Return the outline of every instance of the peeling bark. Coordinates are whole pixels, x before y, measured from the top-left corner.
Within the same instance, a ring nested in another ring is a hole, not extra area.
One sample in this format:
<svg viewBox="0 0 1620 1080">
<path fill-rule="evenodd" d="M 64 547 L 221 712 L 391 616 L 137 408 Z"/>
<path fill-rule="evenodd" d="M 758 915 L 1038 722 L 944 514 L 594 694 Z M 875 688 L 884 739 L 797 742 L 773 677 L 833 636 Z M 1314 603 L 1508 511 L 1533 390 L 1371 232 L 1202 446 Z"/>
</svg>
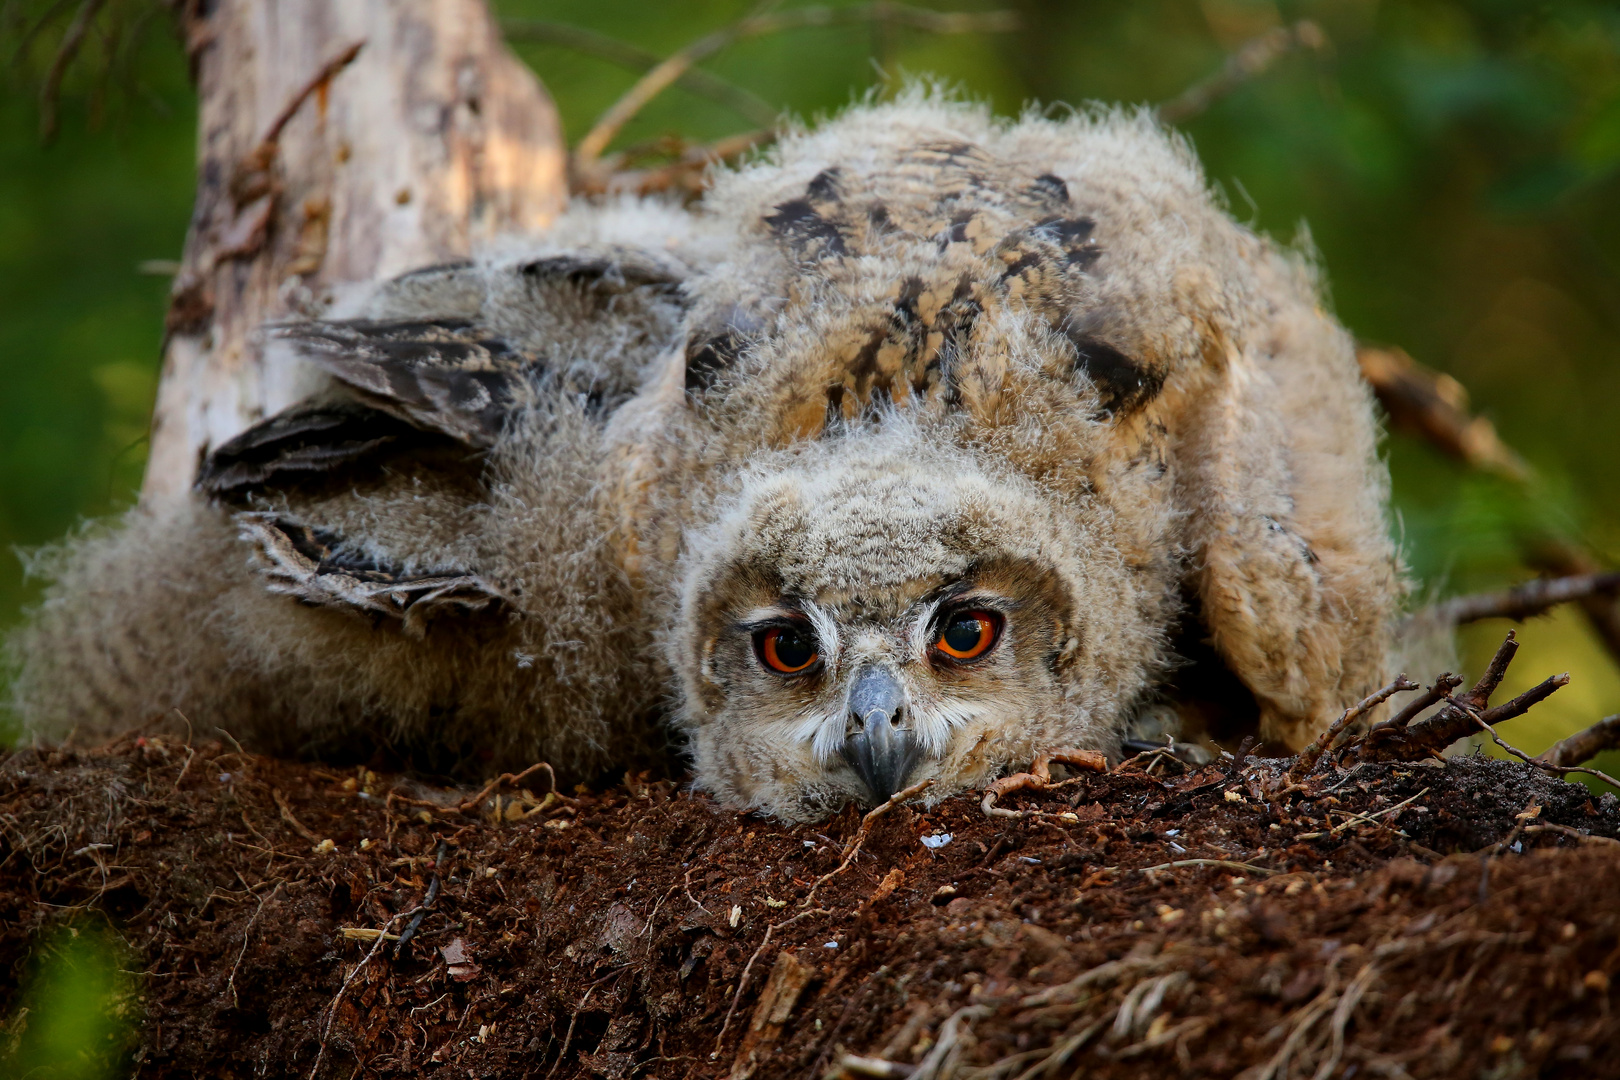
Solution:
<svg viewBox="0 0 1620 1080">
<path fill-rule="evenodd" d="M 566 201 L 565 152 L 556 110 L 538 80 L 506 48 L 482 0 L 222 0 L 204 14 L 196 4 L 184 23 L 200 98 L 197 195 L 180 273 L 174 282 L 143 499 L 164 500 L 186 492 L 206 451 L 307 394 L 313 376 L 265 349 L 256 331 L 267 320 L 320 312 L 345 286 L 468 255 L 474 244 L 498 232 L 536 230 L 549 223 Z"/>
</svg>

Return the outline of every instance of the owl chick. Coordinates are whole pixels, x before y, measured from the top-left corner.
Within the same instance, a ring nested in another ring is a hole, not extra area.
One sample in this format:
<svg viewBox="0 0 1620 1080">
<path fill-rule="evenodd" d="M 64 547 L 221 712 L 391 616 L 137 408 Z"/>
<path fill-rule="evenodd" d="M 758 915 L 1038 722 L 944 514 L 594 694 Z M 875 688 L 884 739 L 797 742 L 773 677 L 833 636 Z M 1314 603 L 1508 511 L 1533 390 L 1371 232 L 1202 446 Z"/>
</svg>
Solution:
<svg viewBox="0 0 1620 1080">
<path fill-rule="evenodd" d="M 575 208 L 547 238 L 389 282 L 325 321 L 271 327 L 269 336 L 323 374 L 324 390 L 211 452 L 190 504 L 60 548 L 47 570 L 57 581 L 20 643 L 19 705 L 38 727 L 119 726 L 174 706 L 274 749 L 319 750 L 359 737 L 506 762 L 540 755 L 580 771 L 603 767 L 658 743 L 661 716 L 685 737 L 697 784 L 737 806 L 804 820 L 932 778 L 931 798 L 978 785 L 1059 745 L 1119 753 L 1136 728 L 1218 743 L 1250 731 L 1277 748 L 1298 748 L 1381 681 L 1400 587 L 1372 409 L 1346 334 L 1322 308 L 1308 261 L 1237 225 L 1213 199 L 1188 148 L 1147 115 L 1113 111 L 999 122 L 981 109 L 918 91 L 785 137 L 765 160 L 722 174 L 696 210 L 630 201 Z"/>
</svg>

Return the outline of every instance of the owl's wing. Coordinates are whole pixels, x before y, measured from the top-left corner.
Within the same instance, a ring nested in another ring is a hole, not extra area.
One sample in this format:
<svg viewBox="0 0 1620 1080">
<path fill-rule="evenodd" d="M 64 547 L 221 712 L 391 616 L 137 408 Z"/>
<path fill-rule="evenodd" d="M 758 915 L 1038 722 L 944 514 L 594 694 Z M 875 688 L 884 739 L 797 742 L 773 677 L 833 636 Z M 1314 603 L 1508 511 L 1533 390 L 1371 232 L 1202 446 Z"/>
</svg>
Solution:
<svg viewBox="0 0 1620 1080">
<path fill-rule="evenodd" d="M 340 394 L 292 406 L 214 449 L 205 461 L 196 486 L 210 497 L 233 499 L 249 492 L 326 474 L 340 477 L 355 467 L 422 447 L 462 447 L 469 457 L 496 444 L 512 413 L 554 394 L 578 394 L 597 412 L 607 412 L 635 389 L 643 366 L 674 334 L 683 306 L 678 269 L 648 257 L 617 249 L 533 259 L 494 269 L 461 262 L 414 271 L 381 285 L 364 318 L 279 323 L 266 328 L 266 337 L 335 378 Z"/>
<path fill-rule="evenodd" d="M 253 547 L 265 588 L 312 606 L 342 609 L 420 635 L 427 619 L 448 613 L 493 614 L 510 608 L 503 587 L 469 561 L 469 531 L 489 496 L 482 477 L 485 455 L 510 427 L 513 414 L 564 394 L 600 414 L 635 387 L 644 359 L 662 348 L 680 320 L 679 276 L 655 260 L 621 252 L 550 256 L 493 268 L 466 263 L 425 268 L 379 286 L 360 318 L 283 323 L 266 328 L 267 339 L 332 376 L 336 387 L 257 424 L 209 453 L 195 483 L 200 494 L 235 507 L 240 538 Z"/>
<path fill-rule="evenodd" d="M 310 606 L 335 608 L 379 620 L 395 620 L 408 635 L 421 636 L 430 617 L 446 613 L 469 614 L 500 611 L 509 600 L 502 588 L 476 572 L 461 570 L 413 573 L 379 559 L 343 554 L 344 540 L 334 533 L 277 513 L 249 512 L 236 514 L 240 538 L 256 547 L 267 591 L 290 596 Z"/>
<path fill-rule="evenodd" d="M 291 345 L 295 353 L 335 377 L 365 405 L 418 428 L 439 433 L 476 448 L 493 446 L 512 407 L 528 398 L 527 391 L 545 371 L 545 360 L 522 352 L 469 319 L 399 321 L 358 320 L 285 324 L 270 329 L 272 336 Z"/>
</svg>

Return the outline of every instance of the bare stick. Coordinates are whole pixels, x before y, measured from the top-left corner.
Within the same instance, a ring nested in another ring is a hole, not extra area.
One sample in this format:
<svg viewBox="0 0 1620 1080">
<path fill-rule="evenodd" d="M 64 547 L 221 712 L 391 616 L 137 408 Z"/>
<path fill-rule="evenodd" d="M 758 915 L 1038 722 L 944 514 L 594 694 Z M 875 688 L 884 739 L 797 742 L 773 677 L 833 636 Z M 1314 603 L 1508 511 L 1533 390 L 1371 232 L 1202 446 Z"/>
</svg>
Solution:
<svg viewBox="0 0 1620 1080">
<path fill-rule="evenodd" d="M 1471 707 L 1478 709 L 1484 708 L 1490 697 L 1499 686 L 1519 647 L 1515 631 L 1510 630 L 1487 666 L 1479 681 L 1468 692 L 1461 696 Z"/>
<path fill-rule="evenodd" d="M 1426 710 L 1444 699 L 1458 686 L 1464 681 L 1461 677 L 1450 673 L 1444 673 L 1437 678 L 1434 684 L 1418 697 L 1409 702 L 1403 709 L 1382 724 L 1377 728 L 1403 729 Z"/>
<path fill-rule="evenodd" d="M 319 843 L 321 838 L 301 822 L 294 814 L 282 792 L 272 787 L 271 791 L 273 799 L 279 809 L 282 820 L 286 823 L 301 837 L 313 843 Z"/>
<path fill-rule="evenodd" d="M 1472 714 L 1473 721 L 1489 734 L 1495 743 L 1505 751 L 1525 762 L 1544 771 L 1560 775 L 1579 773 L 1591 775 L 1602 780 L 1620 791 L 1620 781 L 1599 770 L 1578 766 L 1554 766 L 1537 760 L 1502 740 L 1494 727 L 1478 714 Z"/>
<path fill-rule="evenodd" d="M 70 6 L 71 0 L 56 0 L 33 25 L 24 31 L 14 52 L 11 63 L 12 68 L 18 68 L 22 63 L 35 39 L 59 15 Z"/>
<path fill-rule="evenodd" d="M 1560 604 L 1600 596 L 1612 598 L 1620 588 L 1620 572 L 1607 572 L 1534 580 L 1505 591 L 1453 598 L 1432 606 L 1425 614 L 1446 625 L 1462 624 L 1489 618 L 1525 619 L 1539 615 Z"/>
<path fill-rule="evenodd" d="M 1579 765 L 1604 751 L 1620 745 L 1620 714 L 1615 714 L 1601 720 L 1591 726 L 1556 743 L 1535 758 L 1539 762 L 1555 766 Z"/>
<path fill-rule="evenodd" d="M 1620 847 L 1620 841 L 1610 837 L 1586 833 L 1574 828 L 1553 823 L 1542 823 L 1523 827 L 1523 831 L 1528 834 L 1551 833 L 1568 836 L 1582 843 L 1591 843 L 1603 846 L 1613 846 Z"/>
<path fill-rule="evenodd" d="M 888 800 L 865 815 L 855 837 L 846 846 L 842 862 L 836 869 L 821 877 L 813 884 L 800 906 L 808 908 L 818 888 L 827 881 L 841 873 L 852 863 L 866 839 L 875 820 L 896 806 L 931 786 L 935 781 L 930 777 L 891 796 Z"/>
<path fill-rule="evenodd" d="M 1494 707 L 1484 712 L 1480 718 L 1486 723 L 1497 724 L 1509 719 L 1522 715 L 1529 709 L 1569 683 L 1570 677 L 1568 672 L 1552 676 L 1502 705 Z"/>
<path fill-rule="evenodd" d="M 581 27 L 544 20 L 518 19 L 502 21 L 502 27 L 506 40 L 555 44 L 632 69 L 645 72 L 663 63 L 663 58 L 657 54 L 616 38 Z M 761 127 L 774 126 L 780 114 L 778 109 L 748 90 L 694 66 L 681 74 L 674 85 L 724 105 Z"/>
<path fill-rule="evenodd" d="M 1228 57 L 1218 72 L 1194 84 L 1157 108 L 1159 115 L 1166 123 L 1181 124 L 1201 114 L 1216 102 L 1265 72 L 1281 57 L 1302 47 L 1319 53 L 1328 49 L 1329 41 L 1319 25 L 1310 20 L 1302 20 L 1289 27 L 1276 27 L 1247 41 Z"/>
<path fill-rule="evenodd" d="M 1582 575 L 1601 572 L 1604 568 L 1589 552 L 1570 542 L 1557 540 L 1542 540 L 1526 544 L 1525 558 L 1528 564 L 1556 576 Z M 1579 601 L 1584 614 L 1615 659 L 1620 662 L 1620 600 L 1596 593 Z"/>
<path fill-rule="evenodd" d="M 801 912 L 781 922 L 770 924 L 760 944 L 751 956 L 739 977 L 738 985 L 716 1040 L 715 1048 L 709 1056 L 710 1060 L 715 1060 L 719 1057 L 724 1038 L 737 1007 L 753 966 L 769 943 L 774 931 L 810 916 L 831 914 L 830 909 L 818 909 Z"/>
<path fill-rule="evenodd" d="M 1285 775 L 1286 781 L 1291 784 L 1297 783 L 1310 773 L 1336 738 L 1354 722 L 1396 693 L 1418 689 L 1418 685 L 1409 681 L 1403 673 L 1392 682 L 1348 709 L 1325 731 L 1299 753 Z"/>
<path fill-rule="evenodd" d="M 1455 379 L 1419 364 L 1401 349 L 1360 347 L 1357 354 L 1362 373 L 1375 392 L 1395 426 L 1422 437 L 1446 455 L 1475 468 L 1521 482 L 1528 479 L 1531 471 L 1522 458 L 1502 441 L 1489 420 L 1469 414 L 1466 390 Z"/>
<path fill-rule="evenodd" d="M 91 22 L 105 4 L 105 0 L 83 0 L 58 49 L 47 72 L 40 94 L 40 138 L 47 142 L 54 138 L 58 128 L 58 105 L 61 83 L 67 68 L 80 49 Z"/>
<path fill-rule="evenodd" d="M 228 979 L 226 989 L 230 990 L 232 997 L 232 1008 L 240 1007 L 238 997 L 234 984 L 234 980 L 246 951 L 249 943 L 252 929 L 268 900 L 275 897 L 280 891 L 284 882 L 278 882 L 274 888 L 267 894 L 259 899 L 258 905 L 244 930 L 244 936 L 242 944 Z"/>
<path fill-rule="evenodd" d="M 1266 876 L 1273 875 L 1279 871 L 1244 862 L 1226 860 L 1197 858 L 1169 862 L 1141 868 L 1132 868 L 1130 872 L 1146 873 L 1178 868 L 1206 866 L 1223 868 Z M 1105 869 L 1120 871 L 1116 866 Z"/>
<path fill-rule="evenodd" d="M 762 129 L 723 138 L 712 143 L 687 148 L 678 160 L 659 167 L 641 170 L 628 170 L 617 167 L 623 155 L 610 155 L 596 171 L 573 177 L 572 190 L 579 194 L 599 194 L 611 191 L 650 195 L 681 188 L 694 195 L 703 190 L 707 168 L 717 162 L 728 161 L 777 138 L 774 130 Z"/>
<path fill-rule="evenodd" d="M 436 847 L 431 878 L 422 903 L 417 907 L 415 915 L 397 940 L 394 954 L 397 959 L 406 945 L 410 942 L 439 896 L 442 887 L 441 875 L 448 846 L 447 840 L 441 839 Z"/>
<path fill-rule="evenodd" d="M 322 1031 L 318 1052 L 309 1080 L 316 1080 L 320 1070 L 328 1044 L 331 1028 L 336 1016 L 340 1002 L 359 974 L 388 942 L 393 925 L 399 920 L 415 913 L 414 909 L 392 916 L 380 930 L 371 948 L 355 967 L 348 974 L 328 1007 L 328 1015 Z"/>
<path fill-rule="evenodd" d="M 575 149 L 575 169 L 584 176 L 596 171 L 599 159 L 620 130 L 655 98 L 691 68 L 738 40 L 799 28 L 827 26 L 884 18 L 938 34 L 998 32 L 1017 28 L 1018 20 L 1012 12 L 942 13 L 892 2 L 836 8 L 814 5 L 777 13 L 761 13 L 759 9 L 745 18 L 694 41 L 650 70 L 601 116 Z"/>
<path fill-rule="evenodd" d="M 556 794 L 556 781 L 555 774 L 549 763 L 539 762 L 516 774 L 506 773 L 492 780 L 475 796 L 457 805 L 455 809 L 464 812 L 478 807 L 503 784 L 517 785 L 539 770 L 544 769 L 550 778 L 550 793 Z M 572 801 L 559 794 L 558 799 L 568 803 Z"/>
</svg>

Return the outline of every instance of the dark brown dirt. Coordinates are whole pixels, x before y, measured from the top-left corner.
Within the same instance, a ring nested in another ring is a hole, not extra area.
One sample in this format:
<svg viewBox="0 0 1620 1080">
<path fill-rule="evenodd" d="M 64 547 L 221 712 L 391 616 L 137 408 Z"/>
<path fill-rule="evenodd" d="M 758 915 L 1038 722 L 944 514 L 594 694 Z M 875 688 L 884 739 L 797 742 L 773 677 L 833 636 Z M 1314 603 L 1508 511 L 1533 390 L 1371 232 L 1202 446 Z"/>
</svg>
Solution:
<svg viewBox="0 0 1620 1080">
<path fill-rule="evenodd" d="M 0 1016 L 9 1011 L 38 941 L 60 919 L 105 918 L 143 964 L 139 1037 L 124 1063 L 139 1076 L 820 1077 L 830 1073 L 979 1077 L 1588 1077 L 1620 1075 L 1620 1033 L 1610 986 L 1620 967 L 1620 844 L 1620 802 L 1510 763 L 1474 759 L 1338 770 L 1329 763 L 1280 806 L 1260 794 L 1278 761 L 1152 777 L 1133 767 L 1002 800 L 1043 816 L 987 817 L 976 797 L 956 797 L 925 813 L 900 806 L 875 821 L 857 858 L 829 880 L 861 823 L 853 809 L 825 825 L 790 827 L 725 810 L 668 782 L 631 776 L 613 789 L 547 802 L 544 772 L 465 813 L 451 805 L 465 796 L 396 777 L 278 761 L 166 737 L 124 741 L 92 752 L 21 752 L 0 759 Z M 399 956 L 343 929 L 402 931 L 438 875 L 442 891 Z M 846 1053 L 900 1064 L 863 1067 Z"/>
</svg>

